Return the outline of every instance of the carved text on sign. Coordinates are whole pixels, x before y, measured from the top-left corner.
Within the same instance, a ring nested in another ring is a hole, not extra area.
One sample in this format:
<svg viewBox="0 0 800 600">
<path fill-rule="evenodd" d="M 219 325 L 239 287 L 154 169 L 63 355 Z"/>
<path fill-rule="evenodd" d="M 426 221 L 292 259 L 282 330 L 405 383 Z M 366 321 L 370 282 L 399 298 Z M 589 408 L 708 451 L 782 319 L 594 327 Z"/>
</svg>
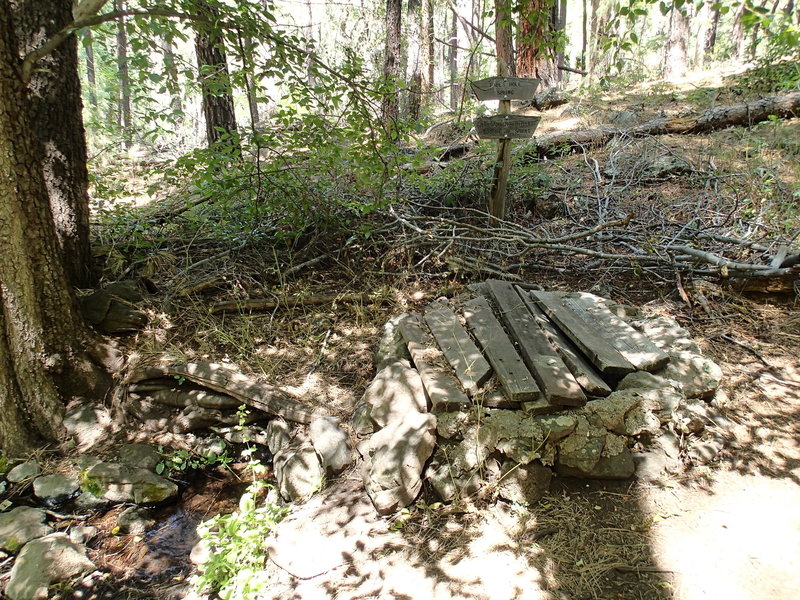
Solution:
<svg viewBox="0 0 800 600">
<path fill-rule="evenodd" d="M 474 120 L 474 125 L 479 137 L 483 139 L 526 139 L 532 137 L 540 121 L 540 117 L 536 117 L 513 115 L 497 115 L 489 117 L 479 117 Z"/>
<path fill-rule="evenodd" d="M 489 100 L 532 100 L 540 80 L 532 78 L 500 77 L 490 77 L 488 78 L 471 82 L 471 86 L 474 93 L 478 100 L 482 101 Z"/>
</svg>

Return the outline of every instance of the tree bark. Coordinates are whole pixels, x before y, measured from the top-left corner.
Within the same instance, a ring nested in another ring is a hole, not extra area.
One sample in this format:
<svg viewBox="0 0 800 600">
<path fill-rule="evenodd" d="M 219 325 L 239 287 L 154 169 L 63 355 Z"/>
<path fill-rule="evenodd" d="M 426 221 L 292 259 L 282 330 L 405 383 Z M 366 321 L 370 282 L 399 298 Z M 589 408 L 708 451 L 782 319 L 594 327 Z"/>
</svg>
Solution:
<svg viewBox="0 0 800 600">
<path fill-rule="evenodd" d="M 422 70 L 421 93 L 423 97 L 423 104 L 427 104 L 431 101 L 430 97 L 434 84 L 435 63 L 434 54 L 434 11 L 433 0 L 422 0 L 422 12 L 421 41 L 423 48 L 423 64 L 425 68 Z"/>
<path fill-rule="evenodd" d="M 33 127 L 43 152 L 43 174 L 49 197 L 50 209 L 70 282 L 79 287 L 90 287 L 94 280 L 91 265 L 91 253 L 89 231 L 89 210 L 87 153 L 82 116 L 82 105 L 79 72 L 77 38 L 73 36 L 41 60 L 27 84 Z M 14 0 L 12 6 L 16 37 L 19 44 L 19 53 L 24 55 L 41 46 L 43 42 L 72 21 L 72 0 L 54 0 L 47 2 L 37 2 Z"/>
<path fill-rule="evenodd" d="M 182 122 L 183 109 L 183 105 L 181 96 L 179 92 L 179 80 L 177 63 L 171 39 L 169 34 L 165 33 L 163 37 L 163 56 L 164 70 L 167 77 L 168 86 L 171 96 L 171 100 L 170 107 L 173 112 L 178 123 Z"/>
<path fill-rule="evenodd" d="M 503 62 L 507 67 L 509 76 L 516 77 L 516 64 L 514 56 L 513 40 L 510 23 L 511 19 L 511 12 L 509 0 L 495 0 L 495 16 L 496 14 L 495 29 L 496 55 L 498 62 Z"/>
<path fill-rule="evenodd" d="M 118 126 L 123 130 L 125 148 L 130 148 L 132 144 L 131 140 L 132 126 L 131 95 L 131 89 L 127 51 L 128 41 L 125 17 L 118 17 L 117 24 L 116 40 L 117 44 L 117 61 L 119 84 Z M 114 9 L 120 11 L 126 8 L 125 0 L 115 0 Z"/>
<path fill-rule="evenodd" d="M 85 331 L 67 280 L 63 259 L 58 247 L 43 174 L 41 147 L 32 123 L 31 104 L 22 81 L 19 58 L 19 42 L 14 32 L 8 0 L 0 0 L 0 198 L 0 308 L 0 453 L 17 456 L 41 440 L 56 441 L 61 435 L 62 396 L 74 385 L 97 383 L 96 372 L 80 349 Z"/>
<path fill-rule="evenodd" d="M 242 64 L 244 71 L 244 82 L 250 118 L 251 129 L 255 131 L 260 121 L 257 94 L 253 77 L 254 68 L 250 56 L 254 52 L 255 46 L 253 39 L 249 37 L 246 39 L 242 36 L 241 32 L 237 32 L 237 39 L 241 56 Z M 309 44 L 313 47 L 313 39 Z"/>
<path fill-rule="evenodd" d="M 742 18 L 746 10 L 746 3 L 742 2 L 735 16 L 732 35 L 732 39 L 734 55 L 735 59 L 742 60 L 744 57 L 746 48 L 745 37 L 745 27 Z"/>
<path fill-rule="evenodd" d="M 195 45 L 198 67 L 200 74 L 202 94 L 202 106 L 206 124 L 206 135 L 208 146 L 213 145 L 231 134 L 236 134 L 238 129 L 235 114 L 229 74 L 223 40 L 217 33 L 210 29 L 200 29 L 196 32 Z M 213 18 L 215 13 L 208 4 L 202 2 L 198 5 L 200 10 Z M 238 141 L 234 140 L 234 145 L 238 147 Z"/>
<path fill-rule="evenodd" d="M 86 67 L 87 81 L 89 89 L 89 103 L 93 108 L 97 108 L 97 94 L 95 61 L 92 30 L 87 29 L 84 34 L 86 41 L 84 45 L 86 60 Z"/>
<path fill-rule="evenodd" d="M 561 80 L 561 74 L 557 67 L 556 58 L 558 50 L 556 41 L 560 22 L 559 9 L 559 4 L 557 0 L 528 0 L 520 12 L 520 30 L 517 46 L 517 75 L 521 77 L 534 77 L 540 79 L 542 87 L 556 87 Z"/>
<path fill-rule="evenodd" d="M 690 24 L 690 19 L 688 14 L 689 6 L 685 5 L 682 9 L 673 4 L 670 17 L 669 36 L 666 49 L 663 70 L 664 79 L 672 79 L 684 77 L 688 70 L 688 44 Z"/>
<path fill-rule="evenodd" d="M 704 46 L 704 54 L 703 61 L 706 65 L 709 62 L 717 41 L 717 33 L 721 15 L 719 8 L 713 11 L 711 22 L 705 33 Z"/>
<path fill-rule="evenodd" d="M 400 53 L 402 16 L 402 0 L 386 0 L 386 31 L 384 65 L 384 79 L 392 89 L 384 95 L 381 108 L 381 117 L 384 124 L 390 127 L 397 120 L 399 109 L 398 95 L 396 88 L 399 83 L 401 57 Z"/>
<path fill-rule="evenodd" d="M 456 111 L 458 107 L 460 95 L 460 87 L 457 82 L 458 78 L 458 16 L 455 11 L 451 11 L 450 28 L 449 32 L 448 63 L 450 78 L 450 106 L 451 110 Z"/>
</svg>

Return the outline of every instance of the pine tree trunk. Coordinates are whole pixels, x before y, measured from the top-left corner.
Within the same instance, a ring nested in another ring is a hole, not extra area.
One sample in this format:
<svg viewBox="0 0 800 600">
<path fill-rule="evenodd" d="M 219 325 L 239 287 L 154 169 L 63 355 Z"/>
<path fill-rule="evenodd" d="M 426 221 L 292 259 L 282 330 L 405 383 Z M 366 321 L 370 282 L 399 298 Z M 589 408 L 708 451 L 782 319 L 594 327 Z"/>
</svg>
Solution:
<svg viewBox="0 0 800 600">
<path fill-rule="evenodd" d="M 384 65 L 384 78 L 388 85 L 396 87 L 399 83 L 401 55 L 400 57 L 401 43 L 402 8 L 402 0 L 386 0 L 386 31 Z M 384 95 L 381 108 L 381 116 L 383 123 L 388 126 L 397 120 L 399 109 L 398 93 L 393 91 Z"/>
<path fill-rule="evenodd" d="M 511 10 L 509 0 L 495 0 L 495 16 L 496 14 L 495 29 L 496 55 L 498 62 L 502 61 L 507 65 L 509 76 L 516 77 L 516 64 L 514 56 L 513 40 L 510 23 L 511 18 L 510 11 Z"/>
<path fill-rule="evenodd" d="M 742 61 L 744 58 L 746 48 L 745 37 L 745 27 L 742 18 L 746 10 L 746 3 L 743 1 L 735 17 L 732 35 L 732 40 L 734 55 L 735 58 Z"/>
<path fill-rule="evenodd" d="M 553 47 L 554 37 L 558 29 L 559 21 L 558 17 L 557 0 L 529 0 L 520 13 L 520 31 L 517 46 L 517 75 L 521 77 L 532 77 L 540 79 L 542 87 L 554 87 L 560 82 L 560 72 L 557 68 L 556 61 L 556 51 Z"/>
<path fill-rule="evenodd" d="M 212 30 L 198 30 L 196 34 L 195 45 L 198 67 L 200 73 L 202 93 L 202 106 L 206 124 L 206 136 L 208 145 L 211 146 L 229 134 L 237 132 L 237 127 L 226 56 L 224 50 L 223 39 Z M 215 12 L 206 4 L 202 2 L 201 10 L 213 17 Z M 233 143 L 238 146 L 238 141 Z"/>
<path fill-rule="evenodd" d="M 165 34 L 163 38 L 163 57 L 164 69 L 168 82 L 168 86 L 171 96 L 170 108 L 176 115 L 176 121 L 182 122 L 183 106 L 182 99 L 179 91 L 179 79 L 177 63 L 171 39 L 169 35 Z"/>
<path fill-rule="evenodd" d="M 130 79 L 127 51 L 128 41 L 125 17 L 119 17 L 117 21 L 116 41 L 117 45 L 117 62 L 119 82 L 119 90 L 118 125 L 123 131 L 125 148 L 131 148 L 132 121 Z M 115 0 L 115 10 L 122 11 L 126 8 L 125 0 Z"/>
<path fill-rule="evenodd" d="M 458 77 L 458 22 L 456 13 L 451 10 L 451 15 L 448 42 L 450 44 L 448 48 L 448 62 L 450 82 L 450 107 L 455 112 L 458 108 L 460 93 L 460 88 L 457 83 Z"/>
<path fill-rule="evenodd" d="M 664 78 L 669 79 L 673 79 L 682 77 L 686 75 L 688 68 L 688 51 L 687 47 L 689 36 L 690 21 L 689 16 L 680 9 L 673 5 L 670 18 L 669 37 L 666 50 L 664 63 L 663 74 Z M 686 10 L 690 7 L 685 6 Z"/>
<path fill-rule="evenodd" d="M 582 0 L 582 11 L 581 48 L 579 68 L 586 70 L 587 68 L 587 59 L 588 37 L 589 33 L 588 28 L 588 0 Z"/>
<path fill-rule="evenodd" d="M 721 15 L 719 8 L 713 11 L 711 22 L 708 29 L 706 31 L 704 42 L 704 63 L 707 64 L 710 60 L 712 54 L 716 45 L 717 37 L 717 33 Z"/>
<path fill-rule="evenodd" d="M 72 36 L 37 64 L 28 83 L 32 122 L 43 153 L 43 174 L 49 197 L 51 212 L 70 283 L 80 287 L 90 287 L 93 282 L 89 228 L 89 213 L 87 153 L 83 123 L 78 58 L 77 38 Z M 12 6 L 16 37 L 19 42 L 21 54 L 26 54 L 40 46 L 42 42 L 72 21 L 72 0 L 55 0 L 47 2 L 27 2 L 15 0 Z"/>
<path fill-rule="evenodd" d="M 95 60 L 92 31 L 88 28 L 84 34 L 86 41 L 84 46 L 86 61 L 86 69 L 87 81 L 89 88 L 89 103 L 93 108 L 97 108 L 97 94 Z"/>
<path fill-rule="evenodd" d="M 423 46 L 424 65 L 425 67 L 422 72 L 421 93 L 424 99 L 423 104 L 429 103 L 431 99 L 430 97 L 434 84 L 435 63 L 434 54 L 434 11 L 433 0 L 422 0 L 422 25 L 421 42 Z"/>
<path fill-rule="evenodd" d="M 26 93 L 19 67 L 19 43 L 14 32 L 8 0 L 0 0 L 0 198 L 0 294 L 0 452 L 10 456 L 19 455 L 40 440 L 56 441 L 61 435 L 62 398 L 68 386 L 97 383 L 96 374 L 80 348 L 85 332 L 67 281 L 63 260 L 58 246 L 43 175 L 41 145 L 33 127 L 30 110 L 32 105 Z"/>
</svg>

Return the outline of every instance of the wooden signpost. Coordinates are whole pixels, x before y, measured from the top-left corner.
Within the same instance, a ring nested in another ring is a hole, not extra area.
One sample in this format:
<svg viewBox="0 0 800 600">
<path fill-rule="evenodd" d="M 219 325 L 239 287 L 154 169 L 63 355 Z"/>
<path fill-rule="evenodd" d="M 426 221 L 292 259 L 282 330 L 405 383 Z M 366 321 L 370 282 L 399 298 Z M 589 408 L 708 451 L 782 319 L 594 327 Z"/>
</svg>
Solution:
<svg viewBox="0 0 800 600">
<path fill-rule="evenodd" d="M 499 114 L 493 117 L 482 117 L 473 122 L 480 137 L 486 139 L 499 139 L 488 212 L 494 217 L 503 219 L 506 212 L 506 191 L 511 155 L 511 139 L 531 138 L 539 122 L 540 118 L 511 115 L 511 99 L 523 100 L 532 99 L 539 83 L 539 79 L 507 77 L 507 67 L 503 61 L 499 61 L 500 76 L 483 79 L 472 83 L 473 94 L 480 100 L 499 100 Z"/>
</svg>

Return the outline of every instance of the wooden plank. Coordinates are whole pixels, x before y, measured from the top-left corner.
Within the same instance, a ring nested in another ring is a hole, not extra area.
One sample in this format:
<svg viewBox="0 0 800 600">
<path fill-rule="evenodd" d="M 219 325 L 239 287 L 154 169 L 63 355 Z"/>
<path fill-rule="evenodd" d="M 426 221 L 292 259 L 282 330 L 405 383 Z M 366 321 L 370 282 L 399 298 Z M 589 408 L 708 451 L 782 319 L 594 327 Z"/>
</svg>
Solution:
<svg viewBox="0 0 800 600">
<path fill-rule="evenodd" d="M 469 397 L 461 390 L 456 379 L 447 367 L 441 366 L 447 364 L 443 354 L 436 346 L 432 338 L 423 328 L 421 318 L 415 315 L 409 315 L 398 323 L 398 328 L 409 350 L 415 367 L 419 373 L 426 392 L 431 402 L 432 412 L 440 412 L 456 410 L 472 404 Z"/>
<path fill-rule="evenodd" d="M 610 311 L 605 300 L 598 296 L 587 293 L 566 294 L 563 298 L 563 303 L 574 311 L 587 323 L 594 323 L 601 336 L 608 341 L 635 367 L 640 370 L 653 371 L 660 369 L 669 361 L 669 356 L 659 348 L 650 340 L 627 323 L 621 318 Z"/>
<path fill-rule="evenodd" d="M 561 298 L 554 292 L 531 291 L 531 296 L 543 310 L 605 376 L 620 377 L 637 369 L 613 347 L 610 342 L 601 337 L 590 324 L 586 323 L 570 308 L 564 305 Z"/>
<path fill-rule="evenodd" d="M 505 114 L 501 114 L 492 116 L 476 118 L 473 123 L 479 137 L 483 139 L 527 139 L 532 137 L 541 119 L 539 117 Z"/>
<path fill-rule="evenodd" d="M 577 381 L 589 396 L 608 396 L 612 390 L 606 383 L 587 359 L 582 355 L 578 349 L 546 316 L 530 297 L 529 292 L 517 286 L 518 293 L 536 319 L 537 323 L 543 331 Z"/>
<path fill-rule="evenodd" d="M 517 343 L 519 351 L 526 365 L 534 377 L 545 398 L 550 404 L 576 406 L 583 406 L 586 402 L 586 397 L 578 383 L 536 323 L 535 319 L 511 283 L 498 280 L 489 280 L 487 284 L 501 318 L 511 336 Z"/>
<path fill-rule="evenodd" d="M 490 378 L 492 374 L 492 369 L 464 328 L 453 311 L 446 307 L 442 307 L 426 313 L 424 318 L 445 357 L 455 372 L 456 376 L 464 388 L 469 394 L 474 395 Z"/>
<path fill-rule="evenodd" d="M 537 399 L 540 395 L 540 391 L 535 381 L 500 324 L 494 315 L 486 299 L 482 296 L 465 303 L 464 312 L 468 325 L 473 332 L 485 355 L 491 365 L 509 400 L 513 402 L 521 402 Z"/>
<path fill-rule="evenodd" d="M 533 78 L 524 78 L 496 76 L 486 78 L 479 80 L 470 82 L 472 90 L 476 97 L 479 101 L 496 100 L 532 100 L 541 80 Z"/>
</svg>

